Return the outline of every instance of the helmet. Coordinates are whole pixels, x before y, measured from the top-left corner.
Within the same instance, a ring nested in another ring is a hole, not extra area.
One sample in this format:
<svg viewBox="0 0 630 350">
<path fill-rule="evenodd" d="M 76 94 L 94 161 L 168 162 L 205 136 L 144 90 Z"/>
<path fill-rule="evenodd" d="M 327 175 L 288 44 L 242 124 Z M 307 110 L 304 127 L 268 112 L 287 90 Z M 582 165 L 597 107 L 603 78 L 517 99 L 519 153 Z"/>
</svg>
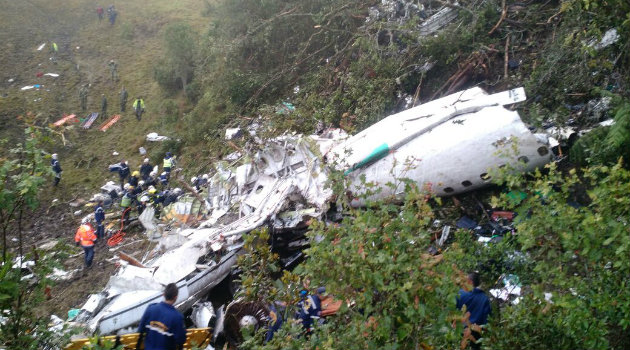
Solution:
<svg viewBox="0 0 630 350">
<path fill-rule="evenodd" d="M 125 183 L 123 187 L 123 189 L 127 190 L 130 189 L 131 185 L 129 183 Z"/>
<path fill-rule="evenodd" d="M 130 185 L 128 186 L 128 190 L 133 190 L 134 188 L 134 186 Z"/>
<path fill-rule="evenodd" d="M 177 195 L 181 194 L 182 191 L 181 188 L 175 188 L 173 191 L 173 193 Z"/>
<path fill-rule="evenodd" d="M 132 176 L 136 177 L 140 175 L 139 171 L 133 171 L 132 174 Z"/>
<path fill-rule="evenodd" d="M 195 183 L 196 182 L 198 178 L 196 177 L 192 177 L 191 179 L 191 183 Z"/>
<path fill-rule="evenodd" d="M 166 152 L 166 156 L 170 157 L 171 155 L 172 157 L 172 153 L 170 152 Z"/>
<path fill-rule="evenodd" d="M 166 172 L 162 172 L 161 175 L 161 176 L 165 176 L 168 174 Z"/>
<path fill-rule="evenodd" d="M 150 176 L 152 176 L 153 177 L 157 175 L 157 172 L 156 171 L 152 171 L 151 173 L 150 171 Z"/>
<path fill-rule="evenodd" d="M 309 293 L 305 290 L 302 290 L 299 292 L 300 296 L 304 297 Z"/>
<path fill-rule="evenodd" d="M 53 158 L 51 159 L 55 159 L 56 160 L 58 156 L 55 152 L 54 155 L 53 153 L 51 157 Z"/>
<path fill-rule="evenodd" d="M 148 190 L 148 193 L 153 194 L 157 193 L 156 192 L 156 189 L 152 186 L 150 186 Z"/>
<path fill-rule="evenodd" d="M 149 201 L 149 197 L 145 195 L 141 197 L 140 200 L 142 202 L 147 202 Z"/>
<path fill-rule="evenodd" d="M 138 183 L 139 186 L 144 186 L 145 182 L 144 180 L 140 180 Z"/>
<path fill-rule="evenodd" d="M 209 175 L 208 174 L 204 174 L 202 177 L 202 178 L 207 180 L 209 177 Z"/>
<path fill-rule="evenodd" d="M 145 163 L 149 163 L 149 158 L 146 158 L 142 161 Z"/>
</svg>

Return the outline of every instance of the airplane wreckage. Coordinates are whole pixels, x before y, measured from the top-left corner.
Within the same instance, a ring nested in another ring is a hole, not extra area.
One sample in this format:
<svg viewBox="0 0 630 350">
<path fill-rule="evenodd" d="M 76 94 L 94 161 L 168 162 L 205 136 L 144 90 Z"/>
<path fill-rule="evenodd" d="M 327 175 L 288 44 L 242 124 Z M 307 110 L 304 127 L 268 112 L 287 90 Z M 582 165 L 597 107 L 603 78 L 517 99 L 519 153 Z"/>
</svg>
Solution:
<svg viewBox="0 0 630 350">
<path fill-rule="evenodd" d="M 260 149 L 249 157 L 253 161 L 235 167 L 243 155 L 233 161 L 232 167 L 218 165 L 203 198 L 208 219 L 191 228 L 181 228 L 167 231 L 154 219 L 153 208 L 148 207 L 139 218 L 150 237 L 159 239 L 159 244 L 142 262 L 131 259 L 121 259 L 121 266 L 101 293 L 91 295 L 74 321 L 86 325 L 91 332 L 111 334 L 138 323 L 148 305 L 161 300 L 164 285 L 175 281 L 180 290 L 175 306 L 181 311 L 189 310 L 231 272 L 242 249 L 241 236 L 265 224 L 273 228 L 277 238 L 292 254 L 281 260 L 286 268 L 300 259 L 300 248 L 309 243 L 297 228 L 304 232 L 307 218 L 317 218 L 326 212 L 333 193 L 325 184 L 332 169 L 343 171 L 350 184 L 349 191 L 356 196 L 362 193 L 363 181 L 372 182 L 382 190 L 369 199 L 379 199 L 403 194 L 404 184 L 393 188 L 385 184 L 407 177 L 421 185 L 429 183 L 436 196 L 451 195 L 479 188 L 489 183 L 489 169 L 508 166 L 519 171 L 530 171 L 551 161 L 553 156 L 548 135 L 531 133 L 517 113 L 503 107 L 526 100 L 523 88 L 490 95 L 479 88 L 471 88 L 389 116 L 352 137 L 337 129 L 330 129 L 317 136 L 285 135 L 259 143 Z M 174 202 L 174 212 L 189 215 L 195 210 L 193 201 Z M 354 199 L 351 204 L 358 207 L 367 204 L 361 199 Z"/>
</svg>

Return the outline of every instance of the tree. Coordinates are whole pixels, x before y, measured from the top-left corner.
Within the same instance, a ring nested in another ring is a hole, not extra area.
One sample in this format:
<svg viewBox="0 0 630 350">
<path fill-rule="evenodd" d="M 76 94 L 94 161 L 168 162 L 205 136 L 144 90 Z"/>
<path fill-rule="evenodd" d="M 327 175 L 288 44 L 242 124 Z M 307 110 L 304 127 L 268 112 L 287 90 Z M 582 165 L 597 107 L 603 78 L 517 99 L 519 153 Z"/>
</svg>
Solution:
<svg viewBox="0 0 630 350">
<path fill-rule="evenodd" d="M 2 231 L 3 253 L 3 263 L 0 269 L 0 310 L 5 310 L 2 315 L 3 320 L 0 324 L 0 338 L 7 349 L 37 349 L 53 340 L 61 341 L 57 345 L 62 347 L 65 338 L 54 335 L 47 330 L 47 320 L 36 318 L 33 314 L 34 307 L 43 299 L 45 287 L 51 283 L 45 276 L 50 272 L 55 259 L 62 259 L 66 256 L 62 253 L 53 258 L 46 256 L 35 259 L 35 265 L 30 268 L 33 274 L 29 279 L 24 278 L 22 265 L 28 255 L 23 249 L 22 225 L 25 214 L 39 206 L 38 196 L 47 176 L 52 176 L 52 170 L 46 163 L 40 146 L 41 132 L 28 126 L 25 130 L 25 139 L 23 143 L 19 143 L 8 152 L 9 157 L 1 160 L 0 171 L 0 223 Z M 7 238 L 10 233 L 17 235 L 18 240 L 17 255 L 18 267 L 14 268 L 10 259 L 11 255 L 8 250 Z M 39 255 L 33 250 L 33 256 Z"/>
<path fill-rule="evenodd" d="M 38 192 L 45 181 L 45 176 L 53 175 L 51 168 L 45 163 L 43 153 L 39 146 L 41 134 L 38 130 L 28 127 L 25 131 L 26 138 L 23 143 L 19 143 L 7 153 L 11 156 L 1 160 L 0 169 L 0 223 L 2 231 L 3 253 L 3 262 L 7 263 L 7 236 L 11 227 L 18 233 L 18 251 L 20 257 L 23 253 L 22 238 L 22 220 L 25 210 L 33 210 L 39 205 L 38 198 Z"/>
<path fill-rule="evenodd" d="M 164 38 L 165 57 L 155 68 L 155 76 L 157 81 L 166 89 L 172 89 L 174 85 L 179 85 L 186 93 L 188 84 L 193 76 L 195 64 L 195 56 L 197 41 L 197 35 L 188 24 L 182 23 L 177 23 L 168 26 L 165 31 Z"/>
</svg>

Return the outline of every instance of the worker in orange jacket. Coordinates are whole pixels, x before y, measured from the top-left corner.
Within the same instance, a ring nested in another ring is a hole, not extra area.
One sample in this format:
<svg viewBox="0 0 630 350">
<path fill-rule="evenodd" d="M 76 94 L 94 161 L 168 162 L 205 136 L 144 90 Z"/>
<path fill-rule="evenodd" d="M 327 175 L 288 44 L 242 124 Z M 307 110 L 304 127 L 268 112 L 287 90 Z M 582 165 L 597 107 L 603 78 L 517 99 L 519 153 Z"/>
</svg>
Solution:
<svg viewBox="0 0 630 350">
<path fill-rule="evenodd" d="M 81 225 L 76 232 L 75 237 L 75 241 L 77 246 L 81 245 L 84 250 L 85 256 L 85 265 L 86 269 L 91 267 L 94 255 L 94 245 L 97 239 L 92 226 L 85 220 Z"/>
</svg>

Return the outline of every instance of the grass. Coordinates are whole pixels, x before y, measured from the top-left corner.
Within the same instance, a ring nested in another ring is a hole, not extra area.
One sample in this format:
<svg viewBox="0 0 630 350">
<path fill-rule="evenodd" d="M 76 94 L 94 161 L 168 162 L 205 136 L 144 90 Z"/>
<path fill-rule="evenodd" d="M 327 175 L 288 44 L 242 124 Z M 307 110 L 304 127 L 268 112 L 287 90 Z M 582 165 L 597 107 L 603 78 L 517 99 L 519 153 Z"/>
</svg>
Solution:
<svg viewBox="0 0 630 350">
<path fill-rule="evenodd" d="M 74 128 L 63 130 L 69 145 L 63 146 L 57 136 L 46 151 L 59 153 L 63 169 L 63 194 L 55 194 L 68 201 L 78 195 L 95 192 L 106 180 L 116 178 L 115 174 L 107 172 L 107 165 L 126 159 L 133 168 L 139 166 L 143 157 L 137 150 L 143 145 L 151 154 L 163 146 L 146 142 L 145 135 L 152 131 L 177 138 L 176 128 L 169 128 L 172 124 L 163 122 L 160 107 L 164 98 L 163 93 L 153 79 L 153 65 L 162 55 L 163 29 L 170 23 L 184 20 L 202 33 L 209 18 L 203 17 L 197 0 L 156 0 L 149 2 L 113 2 L 119 14 L 115 25 L 111 26 L 106 18 L 100 23 L 95 13 L 96 3 L 85 0 L 72 0 L 54 3 L 40 0 L 22 2 L 3 1 L 3 13 L 7 14 L 0 25 L 0 41 L 4 47 L 0 55 L 0 62 L 3 66 L 0 86 L 7 97 L 0 98 L 1 137 L 15 138 L 20 136 L 22 125 L 14 121 L 16 116 L 30 111 L 38 116 L 35 124 L 44 126 L 60 118 L 63 113 L 81 115 L 78 93 L 81 84 L 89 83 L 88 111 L 100 111 L 101 93 L 108 99 L 108 114 L 119 113 L 119 91 L 124 84 L 129 93 L 127 108 L 120 121 L 106 132 L 101 132 L 96 127 L 105 120 L 100 117 L 90 131 Z M 143 95 L 147 107 L 142 121 L 138 122 L 133 114 L 131 106 L 135 97 Z M 49 54 L 48 48 L 54 39 L 60 47 L 58 63 L 54 64 L 48 60 Z M 112 82 L 107 64 L 110 59 L 118 61 L 119 83 Z M 62 74 L 58 79 L 36 79 L 36 73 L 41 71 Z M 20 86 L 41 83 L 45 87 L 39 91 L 21 91 Z M 189 108 L 182 96 L 175 96 L 176 104 Z M 35 49 L 43 42 L 49 43 L 41 52 Z M 163 155 L 154 153 L 153 161 L 157 163 Z M 17 80 L 13 85 L 6 82 L 12 76 Z M 120 156 L 111 156 L 115 150 Z M 102 2 L 104 9 L 110 4 Z"/>
</svg>

